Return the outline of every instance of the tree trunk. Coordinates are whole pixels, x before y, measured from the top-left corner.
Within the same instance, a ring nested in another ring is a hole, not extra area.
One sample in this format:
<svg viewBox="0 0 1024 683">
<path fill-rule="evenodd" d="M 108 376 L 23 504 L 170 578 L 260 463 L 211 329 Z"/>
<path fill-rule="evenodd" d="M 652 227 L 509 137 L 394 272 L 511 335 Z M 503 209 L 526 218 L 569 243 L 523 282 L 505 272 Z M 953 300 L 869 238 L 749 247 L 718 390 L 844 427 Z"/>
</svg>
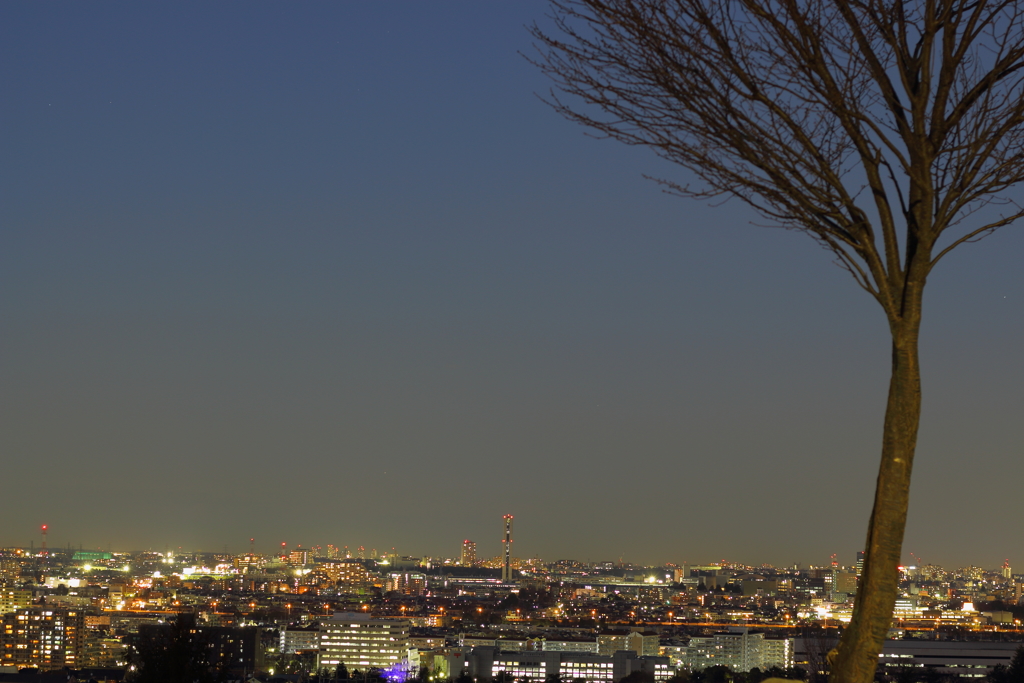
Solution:
<svg viewBox="0 0 1024 683">
<path fill-rule="evenodd" d="M 921 288 L 911 294 L 903 315 L 892 324 L 892 371 L 884 423 L 882 452 L 874 503 L 869 525 L 864 562 L 851 622 L 843 634 L 832 662 L 830 683 L 872 683 L 884 642 L 891 625 L 899 581 L 898 572 L 909 500 L 909 492 L 921 407 L 920 371 L 918 352 L 918 334 L 920 325 L 922 281 Z"/>
</svg>

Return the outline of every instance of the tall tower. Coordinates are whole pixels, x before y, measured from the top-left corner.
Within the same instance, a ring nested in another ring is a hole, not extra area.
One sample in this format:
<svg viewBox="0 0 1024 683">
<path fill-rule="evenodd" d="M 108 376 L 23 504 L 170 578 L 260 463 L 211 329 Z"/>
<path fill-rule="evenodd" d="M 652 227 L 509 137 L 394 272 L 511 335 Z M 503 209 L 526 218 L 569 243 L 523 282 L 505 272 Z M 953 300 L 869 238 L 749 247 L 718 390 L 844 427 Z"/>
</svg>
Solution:
<svg viewBox="0 0 1024 683">
<path fill-rule="evenodd" d="M 505 537 L 503 541 L 504 557 L 502 572 L 502 582 L 506 583 L 511 582 L 512 578 L 511 567 L 511 554 L 512 536 L 513 516 L 509 514 L 503 515 Z"/>
<path fill-rule="evenodd" d="M 44 557 L 48 555 L 47 544 L 47 539 L 48 525 L 44 524 L 41 527 L 42 544 L 41 547 L 40 555 Z"/>
</svg>

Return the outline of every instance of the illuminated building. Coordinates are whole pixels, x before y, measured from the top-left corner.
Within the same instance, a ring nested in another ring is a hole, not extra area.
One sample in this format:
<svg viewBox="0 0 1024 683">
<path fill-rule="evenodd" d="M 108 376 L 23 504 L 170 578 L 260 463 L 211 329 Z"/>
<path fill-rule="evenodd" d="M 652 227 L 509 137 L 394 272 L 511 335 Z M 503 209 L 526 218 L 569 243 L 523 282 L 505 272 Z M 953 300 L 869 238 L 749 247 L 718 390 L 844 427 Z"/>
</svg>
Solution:
<svg viewBox="0 0 1024 683">
<path fill-rule="evenodd" d="M 100 564 L 110 562 L 113 558 L 113 553 L 102 551 L 92 551 L 80 550 L 73 553 L 72 562 L 82 562 Z"/>
<path fill-rule="evenodd" d="M 598 654 L 599 650 L 598 643 L 596 638 L 560 638 L 556 639 L 545 639 L 542 644 L 542 651 L 575 652 Z"/>
<path fill-rule="evenodd" d="M 784 669 L 788 669 L 794 667 L 794 662 L 795 642 L 793 638 L 772 638 L 766 637 L 760 642 L 762 663 L 760 668 L 763 669 L 775 666 Z"/>
<path fill-rule="evenodd" d="M 879 656 L 879 665 L 892 666 L 898 671 L 927 671 L 929 675 L 939 678 L 949 676 L 951 680 L 983 680 L 998 665 L 1009 666 L 1020 644 L 1019 642 L 977 641 L 927 641 L 914 638 L 909 640 L 886 640 Z M 823 666 L 825 655 L 821 638 L 797 638 L 795 644 L 795 665 L 809 670 Z"/>
<path fill-rule="evenodd" d="M 262 558 L 252 553 L 249 553 L 235 557 L 233 562 L 234 566 L 241 573 L 256 573 L 263 563 Z"/>
<path fill-rule="evenodd" d="M 502 582 L 507 583 L 511 582 L 512 578 L 511 555 L 512 537 L 513 515 L 507 514 L 503 516 L 504 530 L 503 551 Z"/>
<path fill-rule="evenodd" d="M 654 656 L 659 654 L 660 648 L 659 636 L 655 632 L 626 631 L 610 631 L 597 635 L 596 641 L 599 654 L 609 656 L 619 651 L 630 651 L 642 656 Z"/>
<path fill-rule="evenodd" d="M 461 565 L 466 567 L 475 566 L 477 561 L 476 547 L 476 543 L 468 539 L 463 542 L 461 553 Z"/>
<path fill-rule="evenodd" d="M 0 665 L 38 668 L 46 670 L 66 668 L 76 669 L 80 659 L 84 629 L 84 619 L 81 611 L 58 609 L 42 606 L 34 606 L 17 610 L 3 615 L 0 627 Z"/>
<path fill-rule="evenodd" d="M 127 666 L 127 648 L 123 641 L 117 638 L 111 638 L 101 633 L 86 631 L 79 665 L 84 668 L 114 668 Z"/>
<path fill-rule="evenodd" d="M 362 563 L 357 560 L 341 560 L 319 564 L 318 568 L 337 584 L 338 588 L 346 592 L 359 593 L 370 589 L 373 584 L 371 574 Z"/>
<path fill-rule="evenodd" d="M 19 579 L 21 572 L 21 561 L 14 558 L 0 558 L 0 583 L 15 582 Z"/>
<path fill-rule="evenodd" d="M 0 591 L 0 614 L 10 613 L 22 608 L 29 607 L 32 603 L 32 591 L 25 589 L 2 588 Z"/>
<path fill-rule="evenodd" d="M 426 594 L 426 578 L 424 574 L 416 572 L 393 572 L 387 575 L 385 586 L 385 590 L 391 592 L 397 592 L 406 595 L 421 596 Z"/>
<path fill-rule="evenodd" d="M 286 654 L 293 654 L 299 651 L 308 650 L 318 650 L 320 642 L 320 627 L 314 625 L 305 627 L 299 626 L 288 626 L 280 631 L 280 652 Z"/>
<path fill-rule="evenodd" d="M 493 680 L 500 675 L 514 681 L 543 681 L 548 680 L 581 681 L 588 683 L 611 683 L 637 672 L 652 674 L 655 682 L 665 681 L 673 675 L 669 658 L 660 656 L 642 657 L 631 651 L 620 651 L 610 656 L 589 653 L 558 651 L 535 651 L 515 652 L 501 651 L 494 647 L 478 647 L 473 649 L 467 659 L 469 674 L 474 680 Z"/>
<path fill-rule="evenodd" d="M 834 577 L 833 582 L 833 594 L 853 595 L 857 592 L 858 574 L 851 572 L 837 572 Z"/>
<path fill-rule="evenodd" d="M 310 554 L 309 550 L 303 550 L 300 545 L 296 550 L 291 551 L 288 557 L 288 564 L 294 566 L 302 566 L 309 563 L 311 554 Z"/>
<path fill-rule="evenodd" d="M 355 613 L 336 613 L 329 619 L 321 621 L 318 666 L 334 668 L 343 662 L 349 671 L 356 669 L 364 671 L 370 666 L 385 670 L 407 666 L 409 662 L 409 633 L 410 625 L 407 620 L 373 618 L 368 615 Z"/>
<path fill-rule="evenodd" d="M 784 668 L 792 668 L 794 661 L 794 639 L 766 639 L 764 633 L 750 630 L 744 627 L 738 627 L 706 637 L 695 637 L 691 639 L 682 661 L 685 668 L 691 671 L 699 671 L 712 666 L 723 665 L 737 672 L 747 672 L 754 668 L 764 669 L 773 666 Z"/>
<path fill-rule="evenodd" d="M 459 642 L 460 647 L 466 648 L 487 647 L 495 647 L 502 652 L 512 652 L 525 651 L 532 648 L 533 642 L 527 638 L 511 636 L 473 636 L 474 635 L 460 634 Z"/>
</svg>

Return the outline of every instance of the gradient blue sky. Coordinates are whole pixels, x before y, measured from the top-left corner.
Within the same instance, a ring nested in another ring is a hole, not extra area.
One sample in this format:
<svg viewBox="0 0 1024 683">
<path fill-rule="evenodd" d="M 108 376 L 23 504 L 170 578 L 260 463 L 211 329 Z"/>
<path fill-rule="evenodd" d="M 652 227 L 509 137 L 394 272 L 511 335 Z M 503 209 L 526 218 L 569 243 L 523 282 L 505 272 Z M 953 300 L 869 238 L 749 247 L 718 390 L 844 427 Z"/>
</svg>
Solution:
<svg viewBox="0 0 1024 683">
<path fill-rule="evenodd" d="M 531 49 L 525 25 L 544 18 L 544 2 L 241 3 L 1 3 L 0 21 L 0 450 L 3 454 L 1 545 L 28 545 L 48 522 L 51 545 L 244 550 L 251 535 L 265 552 L 282 542 L 394 548 L 401 554 L 455 555 L 463 537 L 477 540 L 481 556 L 498 554 L 502 513 L 516 515 L 516 554 L 546 558 L 825 563 L 832 552 L 848 563 L 862 544 L 873 487 L 888 369 L 887 332 L 880 309 L 809 237 L 750 224 L 754 217 L 736 202 L 713 206 L 666 196 L 643 173 L 685 181 L 686 175 L 644 151 L 588 137 L 537 100 L 548 84 L 518 53 Z M 949 256 L 930 281 L 923 338 L 925 407 L 906 548 L 929 562 L 1024 565 L 1020 520 L 1024 511 L 1024 361 L 1024 237 L 1018 225 Z"/>
</svg>

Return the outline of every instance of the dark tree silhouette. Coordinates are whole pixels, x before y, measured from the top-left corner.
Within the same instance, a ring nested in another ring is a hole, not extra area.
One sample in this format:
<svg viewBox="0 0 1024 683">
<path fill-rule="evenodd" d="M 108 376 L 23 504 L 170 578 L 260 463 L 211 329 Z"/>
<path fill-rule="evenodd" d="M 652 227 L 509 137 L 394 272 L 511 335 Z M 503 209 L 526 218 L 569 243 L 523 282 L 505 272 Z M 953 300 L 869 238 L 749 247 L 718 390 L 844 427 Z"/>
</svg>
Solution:
<svg viewBox="0 0 1024 683">
<path fill-rule="evenodd" d="M 1020 646 L 1017 650 L 1009 665 L 997 665 L 989 675 L 988 679 L 992 683 L 1024 683 L 1024 646 Z"/>
<path fill-rule="evenodd" d="M 621 679 L 619 683 L 654 683 L 655 679 L 654 674 L 651 672 L 640 670 L 632 672 Z"/>
<path fill-rule="evenodd" d="M 133 683 L 180 683 L 185 680 L 194 683 L 216 683 L 227 680 L 227 672 L 222 662 L 211 661 L 209 644 L 196 625 L 195 617 L 190 614 L 180 614 L 168 628 L 156 628 L 140 630 L 134 661 L 136 673 L 132 678 Z"/>
<path fill-rule="evenodd" d="M 884 310 L 891 338 L 891 377 L 882 433 L 881 459 L 853 618 L 832 658 L 831 679 L 837 683 L 870 683 L 893 613 L 921 406 L 921 381 L 918 347 L 925 284 L 935 265 L 957 246 L 976 240 L 1024 215 L 1007 193 L 1024 178 L 1024 4 L 1008 0 L 551 0 L 553 29 L 532 28 L 538 51 L 533 59 L 557 84 L 549 102 L 564 116 L 627 144 L 648 146 L 659 155 L 690 170 L 703 182 L 698 188 L 664 179 L 667 190 L 688 197 L 737 197 L 777 225 L 807 233 L 825 247 Z"/>
</svg>

